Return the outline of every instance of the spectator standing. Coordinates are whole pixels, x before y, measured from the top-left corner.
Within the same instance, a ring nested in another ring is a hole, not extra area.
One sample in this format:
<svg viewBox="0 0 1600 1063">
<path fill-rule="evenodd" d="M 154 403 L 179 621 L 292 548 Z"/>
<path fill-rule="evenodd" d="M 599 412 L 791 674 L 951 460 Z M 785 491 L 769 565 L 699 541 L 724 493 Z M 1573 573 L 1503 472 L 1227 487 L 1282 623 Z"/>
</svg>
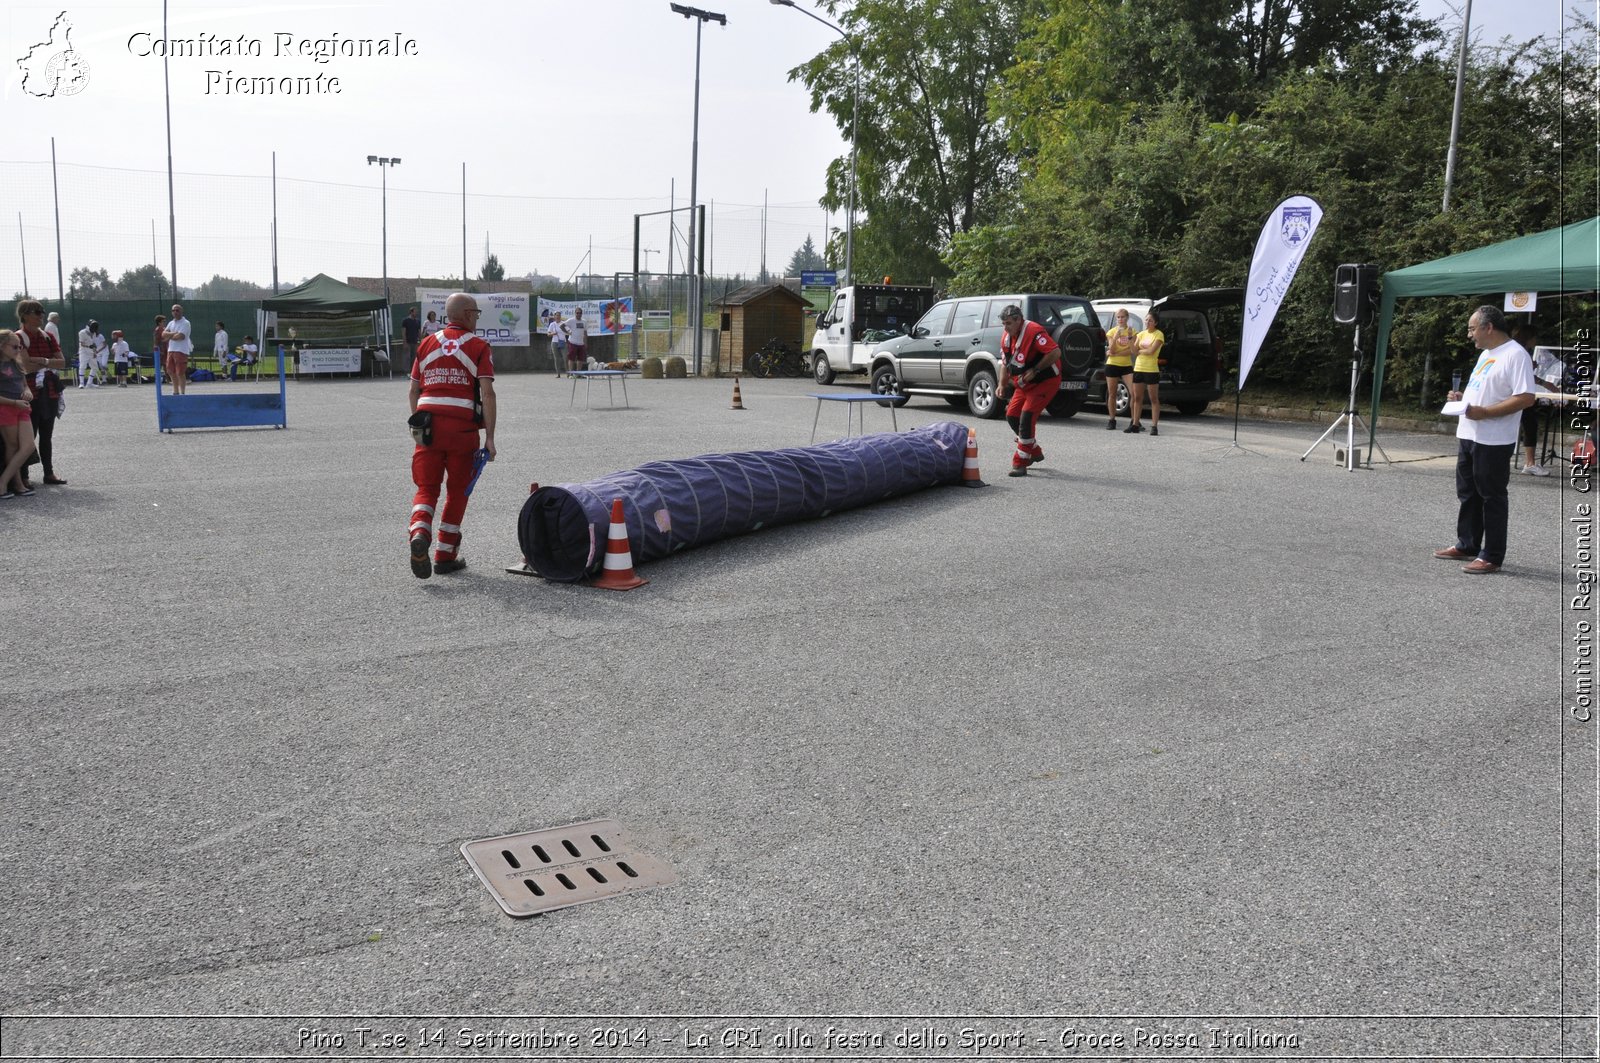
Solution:
<svg viewBox="0 0 1600 1063">
<path fill-rule="evenodd" d="M 1509 336 L 1501 309 L 1484 304 L 1469 316 L 1468 336 L 1481 353 L 1464 389 L 1448 393 L 1450 402 L 1464 402 L 1458 426 L 1457 495 L 1459 502 L 1456 545 L 1433 552 L 1436 559 L 1470 559 L 1461 571 L 1471 574 L 1488 574 L 1501 570 L 1507 547 L 1509 510 L 1508 493 L 1511 460 L 1517 443 L 1521 411 L 1535 402 L 1532 362 L 1525 348 Z"/>
<path fill-rule="evenodd" d="M 165 337 L 165 328 L 167 320 L 166 315 L 157 315 L 154 319 L 155 325 L 152 340 L 152 351 L 153 365 L 158 369 L 160 376 L 167 376 L 170 371 L 166 356 L 167 352 L 167 341 Z"/>
<path fill-rule="evenodd" d="M 99 387 L 102 374 L 102 359 L 107 346 L 106 339 L 101 333 L 98 320 L 90 319 L 78 335 L 78 385 L 80 389 L 86 386 Z"/>
<path fill-rule="evenodd" d="M 62 346 L 61 341 L 59 323 L 59 312 L 49 312 L 44 330 L 50 334 L 55 340 L 58 347 Z"/>
<path fill-rule="evenodd" d="M 431 335 L 441 330 L 444 326 L 438 321 L 436 313 L 431 310 L 426 314 L 426 319 L 422 326 L 421 332 L 423 337 Z"/>
<path fill-rule="evenodd" d="M 23 482 L 22 471 L 34 450 L 31 413 L 33 395 L 27 384 L 29 376 L 25 343 L 20 333 L 0 329 L 0 444 L 0 452 L 6 456 L 0 459 L 0 499 L 35 493 Z"/>
<path fill-rule="evenodd" d="M 1120 384 L 1132 374 L 1135 334 L 1129 324 L 1129 315 L 1127 309 L 1118 309 L 1115 314 L 1115 326 L 1107 333 L 1106 360 L 1104 371 L 1108 420 L 1107 430 L 1116 429 L 1116 400 Z M 1131 407 L 1131 391 L 1130 387 L 1130 411 Z"/>
<path fill-rule="evenodd" d="M 221 321 L 216 321 L 213 345 L 214 359 L 219 371 L 225 368 L 231 368 L 229 364 L 231 351 L 230 346 L 230 339 L 225 327 L 225 323 Z M 229 378 L 233 378 L 230 371 Z"/>
<path fill-rule="evenodd" d="M 115 369 L 116 380 L 119 388 L 126 388 L 130 348 L 124 337 L 122 330 L 113 330 L 112 334 L 111 353 Z"/>
<path fill-rule="evenodd" d="M 1059 364 L 1060 349 L 1043 327 L 1036 322 L 1026 321 L 1019 306 L 1012 304 L 1002 310 L 1001 361 L 997 392 L 1002 399 L 1011 392 L 1005 415 L 1017 437 L 1009 476 L 1025 476 L 1029 467 L 1043 460 L 1044 455 L 1035 437 L 1037 420 L 1059 391 L 1062 380 Z"/>
<path fill-rule="evenodd" d="M 456 292 L 446 302 L 447 328 L 423 339 L 412 371 L 409 397 L 413 426 L 427 435 L 413 450 L 412 471 L 416 490 L 407 528 L 412 573 L 419 578 L 458 571 L 466 567 L 460 551 L 461 530 L 481 427 L 488 460 L 495 459 L 496 404 L 492 350 L 488 342 L 475 333 L 480 310 L 471 294 Z M 428 555 L 434 518 L 442 490 L 447 493 L 439 519 L 439 532 L 431 563 Z"/>
<path fill-rule="evenodd" d="M 1143 431 L 1141 420 L 1147 393 L 1151 414 L 1152 423 L 1150 434 L 1154 437 L 1159 435 L 1159 412 L 1160 352 L 1164 345 L 1164 335 L 1157 325 L 1157 320 L 1153 311 L 1147 311 L 1144 317 L 1144 329 L 1135 336 L 1135 358 L 1132 375 L 1130 414 L 1132 422 L 1124 433 L 1139 433 Z"/>
<path fill-rule="evenodd" d="M 1560 393 L 1566 365 L 1547 350 L 1542 356 L 1537 353 L 1536 335 L 1531 327 L 1525 324 L 1512 329 L 1511 336 L 1533 355 L 1533 370 L 1535 385 L 1538 390 Z M 1524 454 L 1523 473 L 1536 476 L 1549 476 L 1550 472 L 1543 465 L 1537 452 L 1544 420 L 1550 409 L 1549 401 L 1540 399 L 1522 411 L 1520 425 Z"/>
<path fill-rule="evenodd" d="M 411 307 L 406 317 L 401 322 L 407 361 L 405 371 L 409 373 L 410 367 L 415 361 L 417 349 L 421 334 L 421 323 L 418 317 L 418 307 Z"/>
<path fill-rule="evenodd" d="M 164 335 L 167 343 L 168 372 L 171 379 L 174 395 L 186 394 L 188 361 L 192 348 L 192 323 L 184 315 L 182 305 L 174 304 L 171 309 L 172 318 L 168 321 Z"/>
<path fill-rule="evenodd" d="M 559 312 L 553 312 L 546 330 L 550 342 L 553 361 L 558 379 L 563 375 L 562 371 L 566 356 L 567 344 L 566 332 Z"/>
<path fill-rule="evenodd" d="M 573 319 L 562 326 L 567 337 L 568 345 L 567 362 L 569 370 L 587 368 L 587 326 L 583 318 L 583 308 L 579 306 L 574 308 Z"/>
<path fill-rule="evenodd" d="M 16 313 L 27 352 L 27 367 L 32 376 L 29 382 L 33 394 L 31 412 L 32 426 L 36 441 L 36 452 L 43 469 L 43 482 L 48 485 L 66 485 L 66 479 L 56 476 L 53 464 L 53 434 L 62 398 L 61 382 L 55 370 L 65 370 L 65 360 L 58 342 L 44 329 L 45 313 L 41 303 L 26 298 L 17 304 Z"/>
</svg>

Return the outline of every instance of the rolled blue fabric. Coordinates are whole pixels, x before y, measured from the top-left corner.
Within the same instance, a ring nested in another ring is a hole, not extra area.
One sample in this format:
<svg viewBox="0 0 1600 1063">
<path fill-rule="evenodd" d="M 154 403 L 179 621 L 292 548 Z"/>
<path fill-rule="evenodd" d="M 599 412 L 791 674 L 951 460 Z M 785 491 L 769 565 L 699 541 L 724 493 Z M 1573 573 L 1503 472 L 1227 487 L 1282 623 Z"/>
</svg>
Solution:
<svg viewBox="0 0 1600 1063">
<path fill-rule="evenodd" d="M 518 536 L 524 557 L 537 574 L 552 581 L 573 582 L 599 571 L 604 558 L 613 500 L 621 497 L 634 561 L 640 563 L 758 529 L 826 515 L 930 487 L 961 481 L 968 427 L 947 420 L 901 433 L 881 433 L 780 450 L 739 452 L 649 463 L 583 483 L 543 486 L 528 497 L 518 518 Z"/>
</svg>

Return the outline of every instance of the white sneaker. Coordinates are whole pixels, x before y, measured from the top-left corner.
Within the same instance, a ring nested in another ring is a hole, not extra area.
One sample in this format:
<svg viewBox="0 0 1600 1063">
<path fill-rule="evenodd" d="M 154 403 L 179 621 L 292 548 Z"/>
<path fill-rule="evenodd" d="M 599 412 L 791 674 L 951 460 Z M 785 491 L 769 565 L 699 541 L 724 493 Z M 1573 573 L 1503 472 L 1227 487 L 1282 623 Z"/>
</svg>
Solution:
<svg viewBox="0 0 1600 1063">
<path fill-rule="evenodd" d="M 1530 464 L 1525 466 L 1522 471 L 1526 474 L 1536 476 L 1547 477 L 1551 474 L 1549 470 L 1541 465 Z"/>
</svg>

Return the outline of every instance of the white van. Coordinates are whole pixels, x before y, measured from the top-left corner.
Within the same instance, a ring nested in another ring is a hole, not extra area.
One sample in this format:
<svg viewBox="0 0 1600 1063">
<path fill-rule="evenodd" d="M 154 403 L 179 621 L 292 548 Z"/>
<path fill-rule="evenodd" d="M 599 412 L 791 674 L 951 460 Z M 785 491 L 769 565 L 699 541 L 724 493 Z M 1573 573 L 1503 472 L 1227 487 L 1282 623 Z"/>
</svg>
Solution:
<svg viewBox="0 0 1600 1063">
<path fill-rule="evenodd" d="M 815 381 L 823 385 L 832 383 L 836 374 L 864 372 L 868 368 L 871 352 L 881 343 L 908 332 L 910 328 L 934 302 L 934 288 L 924 286 L 893 285 L 853 285 L 837 290 L 828 309 L 818 317 L 809 352 Z"/>
</svg>

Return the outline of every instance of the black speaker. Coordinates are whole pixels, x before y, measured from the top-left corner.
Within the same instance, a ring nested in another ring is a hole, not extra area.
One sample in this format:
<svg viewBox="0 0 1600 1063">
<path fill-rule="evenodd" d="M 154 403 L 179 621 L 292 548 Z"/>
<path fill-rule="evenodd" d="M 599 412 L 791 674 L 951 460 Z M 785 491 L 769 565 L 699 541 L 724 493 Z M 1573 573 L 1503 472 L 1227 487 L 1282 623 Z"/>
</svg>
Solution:
<svg viewBox="0 0 1600 1063">
<path fill-rule="evenodd" d="M 1377 296 L 1379 269 L 1375 264 L 1343 264 L 1336 267 L 1334 311 L 1333 315 L 1335 323 L 1365 325 L 1372 321 Z"/>
</svg>

